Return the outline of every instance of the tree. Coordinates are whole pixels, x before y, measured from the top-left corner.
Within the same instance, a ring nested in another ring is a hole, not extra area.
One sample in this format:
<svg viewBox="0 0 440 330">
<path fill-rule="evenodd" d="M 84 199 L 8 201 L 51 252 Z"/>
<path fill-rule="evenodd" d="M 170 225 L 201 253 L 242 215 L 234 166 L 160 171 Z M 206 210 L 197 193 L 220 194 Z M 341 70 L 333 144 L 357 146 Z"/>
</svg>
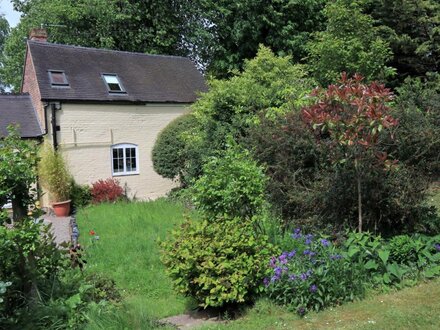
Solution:
<svg viewBox="0 0 440 330">
<path fill-rule="evenodd" d="M 32 186 L 36 183 L 37 173 L 36 168 L 38 159 L 35 142 L 27 140 L 22 140 L 19 135 L 17 128 L 12 126 L 8 127 L 9 134 L 0 142 L 0 204 L 3 205 L 7 199 L 12 200 L 14 221 L 20 220 L 27 215 L 28 208 L 33 202 L 36 196 L 35 191 L 32 191 Z"/>
<path fill-rule="evenodd" d="M 411 76 L 418 77 L 426 75 L 427 72 L 438 72 L 440 64 L 440 2 L 436 0 L 368 0 L 365 5 L 365 11 L 369 13 L 375 19 L 375 24 L 384 40 L 388 42 L 391 48 L 393 55 L 389 63 L 393 67 L 397 69 L 397 79 L 394 83 L 401 84 L 406 77 Z"/>
<path fill-rule="evenodd" d="M 4 45 L 7 38 L 9 34 L 10 30 L 9 24 L 4 15 L 0 15 L 0 55 L 3 51 Z M 4 92 L 6 85 L 0 78 L 0 92 Z M 0 71 L 2 67 L 3 66 L 1 62 L 0 63 Z"/>
<path fill-rule="evenodd" d="M 282 0 L 274 1 L 256 0 L 252 1 L 244 0 L 199 1 L 189 1 L 182 11 L 188 23 L 186 25 L 187 29 L 184 33 L 187 44 L 191 49 L 191 53 L 206 66 L 208 72 L 219 78 L 231 76 L 232 71 L 242 69 L 246 59 L 250 59 L 256 56 L 259 45 L 263 44 L 271 49 L 278 55 L 290 55 L 295 62 L 300 62 L 306 54 L 305 45 L 311 34 L 324 28 L 325 20 L 322 13 L 325 4 L 329 0 Z"/>
<path fill-rule="evenodd" d="M 338 79 L 340 72 L 344 71 L 351 75 L 358 73 L 362 74 L 368 81 L 379 80 L 384 81 L 394 73 L 393 69 L 385 64 L 392 58 L 392 52 L 387 42 L 380 37 L 378 29 L 374 27 L 374 21 L 372 17 L 363 13 L 359 1 L 336 0 L 328 3 L 323 11 L 328 21 L 325 31 L 315 32 L 313 40 L 307 44 L 308 52 L 307 62 L 315 78 L 324 86 L 334 82 Z"/>
<path fill-rule="evenodd" d="M 318 139 L 331 144 L 336 149 L 329 154 L 336 166 L 349 162 L 353 163 L 355 171 L 358 205 L 358 229 L 360 233 L 363 227 L 362 200 L 362 179 L 369 169 L 380 164 L 389 169 L 395 163 L 388 159 L 388 155 L 380 150 L 380 135 L 383 135 L 399 122 L 390 115 L 389 103 L 394 98 L 390 90 L 374 82 L 368 85 L 362 83 L 363 77 L 357 74 L 350 80 L 344 72 L 339 85 L 330 85 L 327 90 L 316 88 L 312 94 L 317 100 L 313 105 L 302 108 L 303 120 L 312 128 Z"/>
</svg>

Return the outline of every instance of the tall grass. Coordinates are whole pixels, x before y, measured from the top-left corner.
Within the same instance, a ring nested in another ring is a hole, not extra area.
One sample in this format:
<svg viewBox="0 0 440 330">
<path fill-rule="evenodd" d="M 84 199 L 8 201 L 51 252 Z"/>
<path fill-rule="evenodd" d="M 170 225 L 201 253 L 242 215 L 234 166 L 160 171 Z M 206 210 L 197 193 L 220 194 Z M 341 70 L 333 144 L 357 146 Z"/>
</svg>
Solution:
<svg viewBox="0 0 440 330">
<path fill-rule="evenodd" d="M 172 228 L 183 220 L 184 208 L 162 199 L 152 202 L 145 202 L 106 204 L 91 207 L 81 210 L 78 214 L 77 219 L 81 235 L 79 240 L 85 248 L 86 266 L 86 271 L 102 273 L 114 279 L 124 298 L 124 306 L 114 312 L 114 315 L 99 315 L 92 312 L 90 316 L 90 327 L 95 328 L 110 328 L 108 321 L 115 326 L 119 323 L 120 328 L 146 329 L 151 328 L 151 320 L 181 313 L 187 309 L 188 301 L 181 297 L 176 295 L 172 288 L 172 283 L 166 275 L 160 259 L 158 240 L 163 240 Z M 90 234 L 91 229 L 95 232 L 94 236 Z M 98 241 L 95 236 L 100 236 Z"/>
</svg>

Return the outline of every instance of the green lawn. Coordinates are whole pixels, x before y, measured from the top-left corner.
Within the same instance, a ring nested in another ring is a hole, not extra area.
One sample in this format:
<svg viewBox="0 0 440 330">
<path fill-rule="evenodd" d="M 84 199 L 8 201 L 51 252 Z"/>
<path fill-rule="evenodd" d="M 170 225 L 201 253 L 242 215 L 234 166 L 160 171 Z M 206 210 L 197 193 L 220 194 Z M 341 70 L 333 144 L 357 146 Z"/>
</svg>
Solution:
<svg viewBox="0 0 440 330">
<path fill-rule="evenodd" d="M 130 329 L 147 329 L 145 322 L 151 318 L 158 318 L 181 313 L 187 309 L 187 301 L 173 292 L 171 282 L 164 272 L 164 268 L 159 259 L 158 239 L 163 239 L 168 231 L 172 229 L 174 225 L 182 221 L 184 211 L 182 207 L 164 200 L 160 200 L 153 202 L 143 203 L 139 202 L 133 203 L 104 204 L 87 208 L 79 212 L 77 218 L 81 236 L 80 241 L 85 248 L 87 261 L 86 270 L 102 273 L 115 280 L 125 299 L 123 308 L 118 315 L 109 315 L 111 323 L 107 324 L 106 317 L 96 315 L 92 316 L 92 323 L 101 321 L 101 326 L 95 326 L 108 329 L 109 324 L 115 329 L 123 325 Z M 89 230 L 94 230 L 99 239 L 93 243 Z M 117 324 L 113 324 L 116 318 Z"/>
</svg>

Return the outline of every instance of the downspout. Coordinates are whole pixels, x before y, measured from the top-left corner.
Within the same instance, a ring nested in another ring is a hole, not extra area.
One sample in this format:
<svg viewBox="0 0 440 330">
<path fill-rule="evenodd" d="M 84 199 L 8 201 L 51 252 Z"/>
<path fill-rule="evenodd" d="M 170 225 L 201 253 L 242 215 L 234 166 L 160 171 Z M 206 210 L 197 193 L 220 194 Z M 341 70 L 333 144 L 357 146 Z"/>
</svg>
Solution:
<svg viewBox="0 0 440 330">
<path fill-rule="evenodd" d="M 57 132 L 59 129 L 59 128 L 56 123 L 57 122 L 56 117 L 56 110 L 60 110 L 61 108 L 61 104 L 57 102 L 53 102 L 55 103 L 51 103 L 51 108 L 52 116 L 51 120 L 52 130 L 53 144 L 54 150 L 57 150 L 58 148 Z"/>
</svg>

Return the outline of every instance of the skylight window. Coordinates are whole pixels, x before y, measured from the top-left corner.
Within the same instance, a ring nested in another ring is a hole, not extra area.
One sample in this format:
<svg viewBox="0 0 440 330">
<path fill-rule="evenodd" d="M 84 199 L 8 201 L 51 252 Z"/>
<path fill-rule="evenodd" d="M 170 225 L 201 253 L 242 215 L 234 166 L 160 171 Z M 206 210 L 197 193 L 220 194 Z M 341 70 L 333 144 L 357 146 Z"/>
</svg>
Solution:
<svg viewBox="0 0 440 330">
<path fill-rule="evenodd" d="M 65 74 L 64 71 L 54 70 L 49 70 L 49 74 L 50 82 L 52 87 L 65 87 L 69 86 L 69 83 L 68 82 Z"/>
<path fill-rule="evenodd" d="M 115 74 L 102 74 L 103 78 L 110 93 L 125 93 L 125 91 L 122 85 L 119 80 L 118 76 Z"/>
</svg>

